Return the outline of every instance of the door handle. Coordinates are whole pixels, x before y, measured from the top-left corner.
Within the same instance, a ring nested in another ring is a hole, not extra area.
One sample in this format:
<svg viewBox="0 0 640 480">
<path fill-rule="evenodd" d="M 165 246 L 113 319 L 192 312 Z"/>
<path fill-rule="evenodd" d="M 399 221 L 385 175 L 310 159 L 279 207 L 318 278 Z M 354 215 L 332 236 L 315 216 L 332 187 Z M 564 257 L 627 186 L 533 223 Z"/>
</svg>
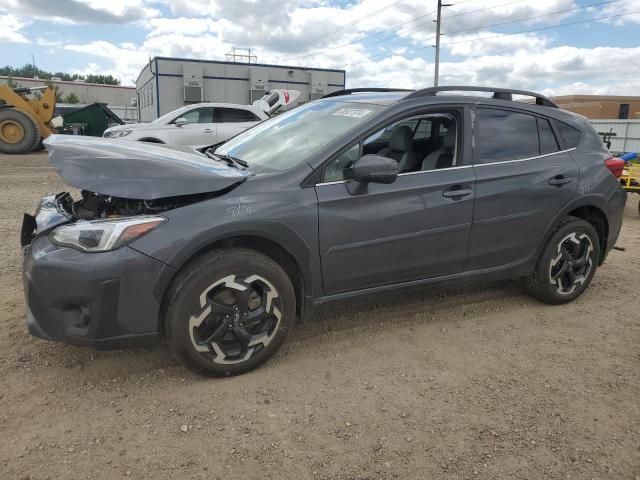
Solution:
<svg viewBox="0 0 640 480">
<path fill-rule="evenodd" d="M 446 198 L 459 198 L 470 195 L 472 193 L 472 189 L 468 186 L 464 186 L 456 185 L 447 190 L 444 191 L 442 195 Z"/>
<path fill-rule="evenodd" d="M 214 131 L 214 130 L 209 128 L 205 128 L 203 131 L 205 132 L 203 133 L 213 133 Z"/>
<path fill-rule="evenodd" d="M 567 184 L 572 182 L 572 178 L 568 176 L 562 175 L 556 175 L 549 180 L 549 184 L 553 186 L 560 187 L 563 185 Z"/>
</svg>

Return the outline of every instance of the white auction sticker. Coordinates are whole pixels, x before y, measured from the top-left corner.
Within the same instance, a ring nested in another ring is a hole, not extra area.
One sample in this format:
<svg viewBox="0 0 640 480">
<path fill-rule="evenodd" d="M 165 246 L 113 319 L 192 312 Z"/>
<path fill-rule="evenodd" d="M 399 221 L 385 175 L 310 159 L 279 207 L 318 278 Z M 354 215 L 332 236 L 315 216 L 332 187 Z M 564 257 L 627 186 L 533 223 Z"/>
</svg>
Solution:
<svg viewBox="0 0 640 480">
<path fill-rule="evenodd" d="M 341 108 L 332 114 L 332 115 L 349 117 L 354 118 L 361 118 L 369 114 L 372 110 L 353 108 Z"/>
</svg>

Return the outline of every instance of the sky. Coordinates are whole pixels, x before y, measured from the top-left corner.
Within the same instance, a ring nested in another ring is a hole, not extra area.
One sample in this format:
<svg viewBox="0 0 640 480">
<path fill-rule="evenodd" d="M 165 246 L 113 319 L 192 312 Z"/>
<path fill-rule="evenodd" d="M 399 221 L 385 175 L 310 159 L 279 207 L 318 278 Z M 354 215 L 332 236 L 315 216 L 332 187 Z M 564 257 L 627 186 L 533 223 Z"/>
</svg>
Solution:
<svg viewBox="0 0 640 480">
<path fill-rule="evenodd" d="M 375 87 L 419 88 L 433 85 L 436 0 L 261 0 L 0 0 L 0 63 L 19 67 L 34 60 L 39 69 L 85 74 L 113 74 L 125 85 L 133 85 L 143 66 L 154 56 L 223 60 L 233 47 L 250 47 L 260 63 L 346 69 L 347 87 Z M 533 90 L 549 95 L 572 94 L 601 94 L 640 95 L 640 0 L 588 1 L 558 0 L 444 0 L 451 5 L 443 8 L 440 73 L 440 85 L 485 85 Z"/>
</svg>

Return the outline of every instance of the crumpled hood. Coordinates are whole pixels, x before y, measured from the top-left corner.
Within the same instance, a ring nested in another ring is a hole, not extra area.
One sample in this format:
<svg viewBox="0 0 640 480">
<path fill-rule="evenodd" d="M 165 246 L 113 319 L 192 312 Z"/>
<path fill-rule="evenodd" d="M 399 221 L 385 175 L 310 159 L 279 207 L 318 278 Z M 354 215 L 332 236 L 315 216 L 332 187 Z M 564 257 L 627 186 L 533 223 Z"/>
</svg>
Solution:
<svg viewBox="0 0 640 480">
<path fill-rule="evenodd" d="M 218 191 L 244 181 L 251 172 L 228 167 L 190 149 L 174 148 L 156 144 L 67 135 L 52 135 L 45 140 L 44 144 L 48 150 L 50 162 L 67 185 L 81 189 L 112 196 L 133 199 L 146 200 Z"/>
</svg>

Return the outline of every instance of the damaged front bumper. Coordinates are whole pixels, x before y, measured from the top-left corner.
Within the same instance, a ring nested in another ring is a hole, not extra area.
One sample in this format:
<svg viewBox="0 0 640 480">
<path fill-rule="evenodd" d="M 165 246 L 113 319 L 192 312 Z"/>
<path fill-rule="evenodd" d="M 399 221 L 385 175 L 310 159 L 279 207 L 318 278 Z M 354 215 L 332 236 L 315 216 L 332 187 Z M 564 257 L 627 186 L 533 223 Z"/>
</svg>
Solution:
<svg viewBox="0 0 640 480">
<path fill-rule="evenodd" d="M 50 195 L 42 198 L 37 208 L 34 216 L 25 213 L 23 219 L 20 240 L 22 248 L 29 245 L 35 236 L 41 234 L 45 233 L 60 225 L 73 221 L 73 217 L 65 209 L 65 202 L 72 201 L 71 197 L 68 192 L 63 192 L 56 195 Z"/>
<path fill-rule="evenodd" d="M 114 251 L 90 254 L 52 244 L 46 235 L 34 237 L 23 249 L 23 280 L 26 303 L 27 326 L 30 333 L 36 337 L 99 349 L 113 349 L 152 344 L 160 338 L 159 320 L 161 296 L 155 289 L 154 279 L 160 278 L 170 267 L 127 246 Z"/>
</svg>

